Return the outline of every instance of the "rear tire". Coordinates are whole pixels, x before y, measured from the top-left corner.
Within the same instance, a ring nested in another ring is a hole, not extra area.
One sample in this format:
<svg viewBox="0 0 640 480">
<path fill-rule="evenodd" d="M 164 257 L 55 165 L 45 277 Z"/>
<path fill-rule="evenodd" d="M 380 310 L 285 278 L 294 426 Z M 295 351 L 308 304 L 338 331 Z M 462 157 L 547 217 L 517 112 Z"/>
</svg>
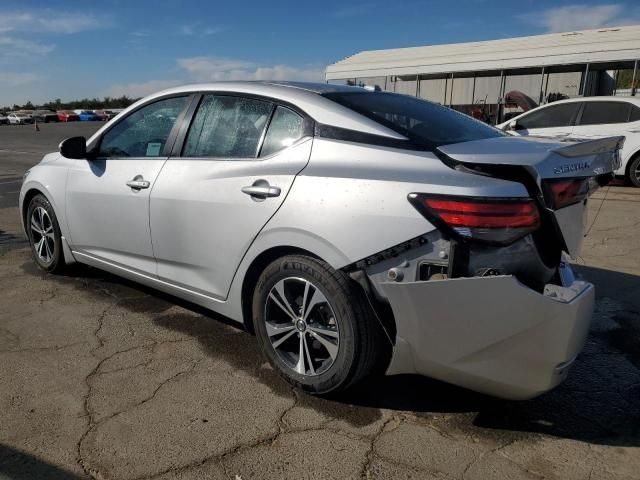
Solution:
<svg viewBox="0 0 640 480">
<path fill-rule="evenodd" d="M 627 180 L 629 184 L 635 187 L 640 187 L 640 154 L 636 154 L 634 158 L 632 158 L 629 166 L 627 176 Z"/>
<path fill-rule="evenodd" d="M 35 195 L 29 204 L 25 221 L 29 241 L 34 260 L 38 267 L 50 273 L 61 273 L 65 267 L 64 257 L 62 249 L 61 233 L 55 213 L 50 203 L 43 194 Z"/>
<path fill-rule="evenodd" d="M 256 333 L 262 350 L 273 367 L 291 384 L 309 393 L 319 395 L 339 392 L 350 387 L 376 371 L 379 364 L 378 358 L 387 350 L 382 342 L 388 342 L 381 328 L 377 323 L 361 288 L 344 273 L 333 269 L 323 261 L 307 256 L 295 255 L 282 257 L 268 265 L 260 276 L 253 295 L 253 320 Z"/>
</svg>

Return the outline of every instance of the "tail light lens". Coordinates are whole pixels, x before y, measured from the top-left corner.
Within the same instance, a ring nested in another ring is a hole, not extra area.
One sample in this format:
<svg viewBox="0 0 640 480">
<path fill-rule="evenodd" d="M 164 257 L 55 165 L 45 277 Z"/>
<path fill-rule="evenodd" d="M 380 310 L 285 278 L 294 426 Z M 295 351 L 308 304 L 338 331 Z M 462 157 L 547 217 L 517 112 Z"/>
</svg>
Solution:
<svg viewBox="0 0 640 480">
<path fill-rule="evenodd" d="M 549 206 L 554 209 L 559 209 L 582 201 L 589 195 L 590 187 L 590 178 L 572 178 L 568 179 L 563 179 L 545 180 L 544 185 L 546 201 Z"/>
<path fill-rule="evenodd" d="M 501 244 L 508 244 L 538 229 L 540 225 L 540 216 L 536 204 L 530 199 L 459 197 L 413 193 L 409 195 L 409 201 L 431 222 L 453 235 L 463 238 Z"/>
</svg>

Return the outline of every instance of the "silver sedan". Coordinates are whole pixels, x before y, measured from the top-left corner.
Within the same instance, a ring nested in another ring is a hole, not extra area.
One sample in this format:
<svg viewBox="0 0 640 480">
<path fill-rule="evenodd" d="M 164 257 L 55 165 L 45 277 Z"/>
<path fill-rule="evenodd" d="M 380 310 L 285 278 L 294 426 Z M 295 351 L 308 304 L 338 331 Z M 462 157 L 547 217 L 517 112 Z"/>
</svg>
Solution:
<svg viewBox="0 0 640 480">
<path fill-rule="evenodd" d="M 493 395 L 517 399 L 534 397 L 560 383 L 585 342 L 594 303 L 594 286 L 574 278 L 565 256 L 579 254 L 589 193 L 619 166 L 620 137 L 575 143 L 514 138 L 452 110 L 411 97 L 351 87 L 281 82 L 227 82 L 175 88 L 148 97 L 127 108 L 90 138 L 69 138 L 26 174 L 20 196 L 20 207 L 36 265 L 55 274 L 74 261 L 88 264 L 188 300 L 229 317 L 255 333 L 267 359 L 286 380 L 309 393 L 322 394 L 344 390 L 375 374 L 419 373 Z"/>
</svg>

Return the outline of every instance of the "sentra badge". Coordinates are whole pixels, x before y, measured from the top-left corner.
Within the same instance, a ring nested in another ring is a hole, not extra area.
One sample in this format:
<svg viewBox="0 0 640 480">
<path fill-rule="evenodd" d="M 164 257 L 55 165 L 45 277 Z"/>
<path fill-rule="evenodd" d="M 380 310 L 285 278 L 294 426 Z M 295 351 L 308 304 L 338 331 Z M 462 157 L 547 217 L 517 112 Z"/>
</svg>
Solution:
<svg viewBox="0 0 640 480">
<path fill-rule="evenodd" d="M 581 162 L 579 163 L 575 163 L 562 165 L 554 168 L 553 173 L 557 175 L 562 174 L 574 172 L 590 168 L 590 162 Z"/>
</svg>

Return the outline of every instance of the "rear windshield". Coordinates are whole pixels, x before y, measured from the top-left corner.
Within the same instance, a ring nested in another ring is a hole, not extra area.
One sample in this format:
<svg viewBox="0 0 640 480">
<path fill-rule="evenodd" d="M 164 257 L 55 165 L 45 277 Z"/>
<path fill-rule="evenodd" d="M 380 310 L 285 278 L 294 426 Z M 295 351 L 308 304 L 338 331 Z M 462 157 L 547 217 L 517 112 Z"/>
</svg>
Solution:
<svg viewBox="0 0 640 480">
<path fill-rule="evenodd" d="M 407 137 L 414 143 L 431 147 L 496 137 L 505 136 L 503 132 L 497 129 L 456 111 L 418 98 L 397 94 L 382 92 L 335 92 L 324 94 L 324 96 L 381 124 Z"/>
</svg>

